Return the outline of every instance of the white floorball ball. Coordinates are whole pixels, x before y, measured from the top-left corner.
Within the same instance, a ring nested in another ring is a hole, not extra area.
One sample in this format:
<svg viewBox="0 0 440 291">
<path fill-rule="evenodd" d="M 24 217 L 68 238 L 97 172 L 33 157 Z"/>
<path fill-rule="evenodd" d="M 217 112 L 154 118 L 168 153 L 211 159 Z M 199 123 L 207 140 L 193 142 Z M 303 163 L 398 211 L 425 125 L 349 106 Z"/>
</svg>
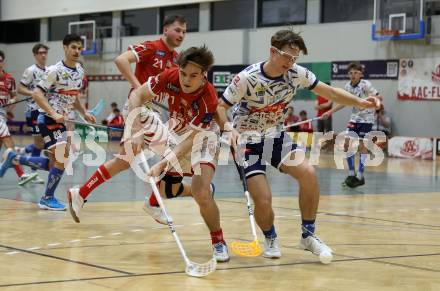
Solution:
<svg viewBox="0 0 440 291">
<path fill-rule="evenodd" d="M 319 256 L 320 261 L 324 264 L 328 264 L 332 261 L 333 257 L 332 253 L 327 251 L 323 251 Z"/>
</svg>

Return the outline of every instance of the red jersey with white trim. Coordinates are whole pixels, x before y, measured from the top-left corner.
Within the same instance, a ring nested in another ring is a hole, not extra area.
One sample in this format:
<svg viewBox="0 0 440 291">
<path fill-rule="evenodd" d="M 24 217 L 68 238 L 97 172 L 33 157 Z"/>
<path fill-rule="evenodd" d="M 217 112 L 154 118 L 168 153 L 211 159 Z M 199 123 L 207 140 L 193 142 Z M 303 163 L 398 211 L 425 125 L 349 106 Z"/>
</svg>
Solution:
<svg viewBox="0 0 440 291">
<path fill-rule="evenodd" d="M 47 68 L 47 73 L 38 84 L 37 87 L 46 93 L 50 105 L 58 114 L 68 115 L 73 108 L 73 105 L 81 90 L 84 74 L 83 67 L 77 62 L 75 68 L 73 68 L 66 66 L 63 61 L 61 61 Z M 40 112 L 45 112 L 41 109 L 39 109 Z"/>
<path fill-rule="evenodd" d="M 149 89 L 153 96 L 168 100 L 168 104 L 171 124 L 173 125 L 173 130 L 180 135 L 190 127 L 200 130 L 206 130 L 210 129 L 212 122 L 218 103 L 217 93 L 214 87 L 209 81 L 205 79 L 205 83 L 196 91 L 192 93 L 184 93 L 181 88 L 179 80 L 179 69 L 177 67 L 166 70 L 155 77 L 150 77 L 147 84 Z"/>
<path fill-rule="evenodd" d="M 3 71 L 3 75 L 0 78 L 0 106 L 6 105 L 9 101 L 11 97 L 16 95 L 16 84 L 15 80 L 11 74 L 4 72 Z M 6 112 L 5 108 L 0 108 L 0 118 L 2 117 L 6 119 Z"/>
<path fill-rule="evenodd" d="M 145 83 L 149 77 L 157 75 L 166 69 L 177 66 L 177 51 L 170 51 L 162 39 L 159 39 L 155 41 L 146 41 L 140 44 L 132 45 L 128 48 L 135 54 L 137 61 L 135 71 L 135 75 L 141 84 Z"/>
</svg>

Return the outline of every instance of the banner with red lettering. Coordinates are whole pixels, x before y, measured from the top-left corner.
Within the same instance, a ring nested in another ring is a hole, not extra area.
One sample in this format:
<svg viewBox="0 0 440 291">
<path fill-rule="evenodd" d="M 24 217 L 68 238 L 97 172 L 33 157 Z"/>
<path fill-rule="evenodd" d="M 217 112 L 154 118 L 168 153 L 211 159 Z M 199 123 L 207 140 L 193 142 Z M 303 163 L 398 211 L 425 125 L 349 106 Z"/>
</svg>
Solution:
<svg viewBox="0 0 440 291">
<path fill-rule="evenodd" d="M 440 58 L 421 58 L 419 59 L 401 59 L 400 61 L 398 83 L 398 99 L 424 100 L 440 100 Z"/>
<path fill-rule="evenodd" d="M 432 160 L 433 156 L 433 143 L 431 139 L 427 138 L 407 137 L 403 137 L 398 136 L 391 138 L 388 142 L 388 154 L 390 157 L 394 157 L 414 159 L 415 158 Z"/>
</svg>

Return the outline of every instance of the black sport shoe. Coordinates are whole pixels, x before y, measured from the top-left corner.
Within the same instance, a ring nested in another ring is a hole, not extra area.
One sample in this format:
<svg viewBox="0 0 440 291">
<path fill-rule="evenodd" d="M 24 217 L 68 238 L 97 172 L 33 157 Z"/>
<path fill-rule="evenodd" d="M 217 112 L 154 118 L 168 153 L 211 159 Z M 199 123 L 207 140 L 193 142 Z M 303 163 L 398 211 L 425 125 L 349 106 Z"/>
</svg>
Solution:
<svg viewBox="0 0 440 291">
<path fill-rule="evenodd" d="M 355 187 L 361 186 L 365 184 L 365 180 L 363 176 L 362 179 L 357 178 L 357 180 L 354 184 L 354 188 Z"/>
<path fill-rule="evenodd" d="M 358 182 L 358 178 L 355 176 L 348 176 L 342 184 L 344 186 L 352 188 L 356 187 L 357 186 L 353 186 Z"/>
<path fill-rule="evenodd" d="M 355 188 L 361 186 L 365 184 L 365 180 L 364 178 L 360 179 L 355 176 L 348 176 L 344 183 L 342 183 L 346 186 L 350 188 Z"/>
</svg>

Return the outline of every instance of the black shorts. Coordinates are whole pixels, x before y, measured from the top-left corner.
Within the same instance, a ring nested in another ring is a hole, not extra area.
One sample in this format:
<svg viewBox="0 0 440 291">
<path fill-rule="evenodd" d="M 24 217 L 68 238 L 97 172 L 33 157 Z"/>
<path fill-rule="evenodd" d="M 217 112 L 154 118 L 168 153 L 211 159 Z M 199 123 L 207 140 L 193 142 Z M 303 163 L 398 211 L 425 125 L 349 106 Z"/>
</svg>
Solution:
<svg viewBox="0 0 440 291">
<path fill-rule="evenodd" d="M 51 118 L 47 116 L 43 113 L 40 113 L 38 117 L 38 125 L 40 132 L 45 144 L 45 149 L 49 149 L 59 144 L 67 143 L 67 137 L 66 126 L 62 123 L 57 123 Z"/>
<path fill-rule="evenodd" d="M 290 153 L 297 149 L 297 144 L 295 144 L 288 133 L 282 132 L 273 137 L 263 137 L 259 143 L 246 143 L 245 157 L 247 164 L 244 165 L 245 174 L 247 178 L 260 174 L 266 174 L 266 164 L 269 164 L 278 169 L 282 164 L 286 158 L 290 157 Z"/>
<path fill-rule="evenodd" d="M 32 129 L 32 135 L 40 135 L 40 133 L 38 125 L 38 121 L 39 111 L 37 110 L 33 110 L 31 111 L 27 111 L 25 115 L 26 115 L 26 125 Z"/>
<path fill-rule="evenodd" d="M 353 132 L 357 134 L 359 136 L 357 137 L 363 138 L 370 132 L 371 132 L 373 124 L 369 123 L 355 123 L 349 122 L 347 126 L 347 135 L 351 137 L 350 132 Z"/>
</svg>

